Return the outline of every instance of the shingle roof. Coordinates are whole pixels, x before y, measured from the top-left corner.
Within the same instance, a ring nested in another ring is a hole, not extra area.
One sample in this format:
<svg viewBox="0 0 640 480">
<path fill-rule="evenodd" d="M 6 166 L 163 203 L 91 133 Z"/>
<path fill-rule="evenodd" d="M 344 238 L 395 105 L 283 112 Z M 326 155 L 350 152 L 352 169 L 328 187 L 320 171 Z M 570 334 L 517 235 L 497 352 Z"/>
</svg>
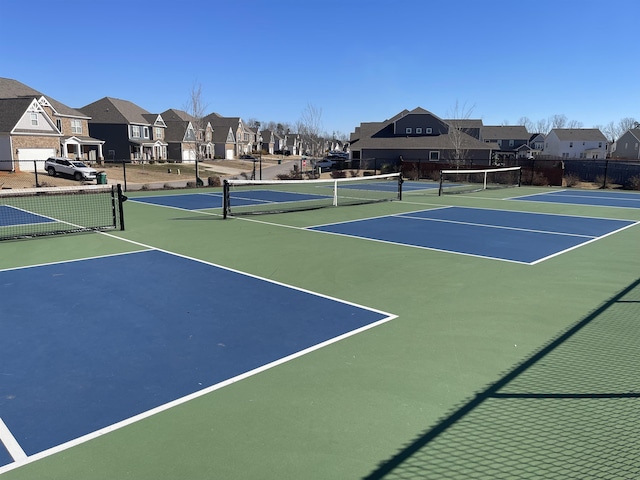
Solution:
<svg viewBox="0 0 640 480">
<path fill-rule="evenodd" d="M 151 115 L 149 112 L 129 101 L 109 97 L 105 97 L 97 101 L 83 107 L 80 110 L 92 118 L 91 123 L 114 124 L 128 124 L 149 125 L 151 124 L 145 115 Z"/>
<path fill-rule="evenodd" d="M 72 108 L 18 81 L 13 79 L 5 78 L 0 77 L 0 98 L 18 98 L 22 97 L 37 98 L 44 97 L 59 115 L 84 118 L 87 116 L 82 112 Z"/>
<path fill-rule="evenodd" d="M 607 140 L 603 133 L 598 129 L 560 129 L 556 128 L 551 131 L 562 141 L 600 141 L 607 142 Z"/>
<path fill-rule="evenodd" d="M 0 132 L 5 133 L 11 132 L 18 122 L 23 116 L 33 100 L 33 98 L 8 98 L 6 99 L 0 99 Z"/>
<path fill-rule="evenodd" d="M 514 139 L 529 140 L 530 135 L 525 126 L 520 125 L 516 126 L 510 126 L 482 126 L 482 138 L 485 140 L 503 140 Z"/>
</svg>

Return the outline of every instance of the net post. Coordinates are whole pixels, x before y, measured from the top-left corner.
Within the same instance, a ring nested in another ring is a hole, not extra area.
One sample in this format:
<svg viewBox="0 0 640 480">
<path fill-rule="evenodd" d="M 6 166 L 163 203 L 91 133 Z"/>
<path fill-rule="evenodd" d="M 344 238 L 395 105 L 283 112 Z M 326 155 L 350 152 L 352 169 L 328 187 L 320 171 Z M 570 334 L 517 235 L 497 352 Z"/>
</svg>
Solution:
<svg viewBox="0 0 640 480">
<path fill-rule="evenodd" d="M 124 211 L 123 204 L 127 199 L 127 197 L 123 195 L 122 185 L 117 183 L 117 189 L 118 205 L 120 221 L 120 230 L 123 231 L 125 230 Z"/>
<path fill-rule="evenodd" d="M 402 188 L 403 180 L 402 175 L 401 173 L 398 177 L 398 200 L 401 201 L 402 199 Z"/>
<path fill-rule="evenodd" d="M 230 204 L 230 188 L 229 183 L 227 179 L 223 179 L 223 219 L 227 219 L 230 207 L 229 202 Z"/>
<path fill-rule="evenodd" d="M 336 179 L 334 182 L 334 185 L 333 206 L 338 206 L 338 183 Z"/>
<path fill-rule="evenodd" d="M 522 167 L 520 167 L 518 174 L 518 187 L 521 187 L 522 173 Z"/>
<path fill-rule="evenodd" d="M 442 196 L 443 190 L 443 172 L 444 171 L 440 170 L 440 174 L 439 187 L 438 196 Z"/>
</svg>

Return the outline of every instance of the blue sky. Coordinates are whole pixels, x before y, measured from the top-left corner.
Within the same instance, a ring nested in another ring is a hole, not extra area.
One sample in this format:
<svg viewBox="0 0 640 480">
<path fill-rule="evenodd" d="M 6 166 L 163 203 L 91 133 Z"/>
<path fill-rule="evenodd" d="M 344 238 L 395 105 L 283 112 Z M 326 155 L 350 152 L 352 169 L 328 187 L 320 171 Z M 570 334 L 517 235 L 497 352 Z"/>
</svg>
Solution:
<svg viewBox="0 0 640 480">
<path fill-rule="evenodd" d="M 106 96 L 128 100 L 155 114 L 170 108 L 185 109 L 193 86 L 200 86 L 208 113 L 295 124 L 309 104 L 321 111 L 323 131 L 349 133 L 362 122 L 382 121 L 405 109 L 422 107 L 443 118 L 452 117 L 456 107 L 472 118 L 481 118 L 486 125 L 516 124 L 523 115 L 535 121 L 560 113 L 588 128 L 629 117 L 640 118 L 640 61 L 635 53 L 640 5 L 636 0 L 540 0 L 532 3 L 515 0 L 459 0 L 439 2 L 427 0 L 203 0 L 136 2 L 121 0 L 2 0 L 0 17 L 4 35 L 0 48 L 0 76 L 16 79 L 76 109 Z"/>
</svg>

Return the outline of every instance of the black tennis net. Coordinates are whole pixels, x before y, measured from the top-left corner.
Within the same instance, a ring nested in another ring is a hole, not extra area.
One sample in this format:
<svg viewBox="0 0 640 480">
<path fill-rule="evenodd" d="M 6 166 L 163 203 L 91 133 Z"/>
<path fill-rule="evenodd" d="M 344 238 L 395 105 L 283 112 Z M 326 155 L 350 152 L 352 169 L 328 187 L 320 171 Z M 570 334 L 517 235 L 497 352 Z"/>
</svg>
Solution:
<svg viewBox="0 0 640 480">
<path fill-rule="evenodd" d="M 468 169 L 442 170 L 440 174 L 439 195 L 476 192 L 482 190 L 499 188 L 518 187 L 521 185 L 521 166 L 513 167 L 481 169 Z"/>
<path fill-rule="evenodd" d="M 224 219 L 228 216 L 277 213 L 316 209 L 325 207 L 364 204 L 384 201 L 401 200 L 402 190 L 402 178 L 400 173 L 363 177 L 305 180 L 224 180 Z"/>
<path fill-rule="evenodd" d="M 122 204 L 126 200 L 120 185 L 95 185 L 78 187 L 55 187 L 0 190 L 0 240 L 99 230 L 119 229 L 124 230 L 124 215 Z"/>
</svg>

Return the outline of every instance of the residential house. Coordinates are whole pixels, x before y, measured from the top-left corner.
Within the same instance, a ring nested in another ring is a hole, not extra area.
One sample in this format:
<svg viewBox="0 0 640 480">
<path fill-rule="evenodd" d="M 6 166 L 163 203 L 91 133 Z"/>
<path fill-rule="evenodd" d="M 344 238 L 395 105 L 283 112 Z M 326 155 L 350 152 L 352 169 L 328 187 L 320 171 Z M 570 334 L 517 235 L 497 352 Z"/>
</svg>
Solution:
<svg viewBox="0 0 640 480">
<path fill-rule="evenodd" d="M 291 155 L 302 155 L 303 151 L 303 145 L 302 140 L 297 133 L 293 133 L 288 131 L 284 136 L 284 146 L 283 151 L 287 152 Z"/>
<path fill-rule="evenodd" d="M 259 150 L 268 154 L 273 155 L 276 149 L 276 145 L 278 136 L 274 131 L 267 129 L 260 131 L 259 142 Z"/>
<path fill-rule="evenodd" d="M 103 159 L 102 147 L 104 143 L 101 139 L 93 138 L 89 135 L 88 121 L 89 117 L 85 114 L 62 103 L 16 80 L 5 78 L 0 78 L 0 99 L 24 98 L 37 100 L 43 111 L 54 123 L 55 127 L 58 131 L 58 143 L 52 149 L 50 139 L 37 139 L 38 135 L 33 130 L 30 135 L 14 139 L 19 145 L 8 150 L 12 155 L 3 159 L 6 165 L 12 162 L 26 162 L 20 168 L 33 170 L 33 161 L 43 164 L 44 160 L 50 156 L 61 156 L 79 159 L 92 162 Z M 50 137 L 48 130 L 45 136 Z"/>
<path fill-rule="evenodd" d="M 193 162 L 197 159 L 213 159 L 215 148 L 213 141 L 213 129 L 210 123 L 202 120 L 197 119 L 188 113 L 181 110 L 170 109 L 160 114 L 166 125 L 165 134 L 165 140 L 167 143 L 167 159 L 186 163 Z M 199 155 L 195 154 L 199 149 Z"/>
<path fill-rule="evenodd" d="M 390 119 L 379 122 L 361 123 L 351 135 L 350 142 L 351 158 L 363 162 L 367 159 L 375 159 L 376 164 L 387 162 L 395 164 L 401 161 L 409 161 L 418 162 L 422 161 L 448 163 L 487 165 L 491 163 L 493 145 L 485 143 L 467 134 L 461 129 L 452 127 L 449 123 L 423 108 L 419 107 L 411 111 L 404 110 Z"/>
<path fill-rule="evenodd" d="M 599 129 L 552 129 L 545 139 L 544 156 L 550 158 L 573 159 L 606 159 L 608 152 L 608 143 L 606 138 Z"/>
<path fill-rule="evenodd" d="M 0 99 L 0 170 L 9 171 L 26 171 L 43 170 L 44 160 L 50 156 L 59 155 L 60 143 L 62 135 L 56 126 L 55 122 L 51 119 L 37 98 L 18 98 Z"/>
<path fill-rule="evenodd" d="M 257 146 L 257 135 L 255 131 L 249 129 L 239 117 L 224 117 L 217 113 L 212 113 L 204 118 L 210 124 L 214 131 L 215 155 L 218 158 L 233 159 L 245 154 L 249 154 L 256 150 Z"/>
<path fill-rule="evenodd" d="M 168 145 L 165 140 L 165 133 L 166 125 L 161 115 L 151 113 L 129 101 L 109 97 L 105 97 L 97 101 L 78 109 L 90 117 L 89 126 L 90 134 L 105 141 L 104 148 L 108 160 L 146 161 L 167 159 L 167 149 Z"/>
<path fill-rule="evenodd" d="M 525 151 L 529 149 L 528 144 L 530 135 L 525 126 L 517 125 L 519 126 L 483 126 L 481 130 L 481 140 L 486 143 L 492 143 L 497 144 L 497 148 L 494 152 L 494 157 L 499 160 L 502 160 L 516 157 L 519 151 L 521 151 L 520 147 L 524 147 Z"/>
<path fill-rule="evenodd" d="M 616 148 L 612 155 L 614 158 L 619 159 L 640 160 L 640 128 L 634 128 L 626 131 L 616 142 Z"/>
</svg>

